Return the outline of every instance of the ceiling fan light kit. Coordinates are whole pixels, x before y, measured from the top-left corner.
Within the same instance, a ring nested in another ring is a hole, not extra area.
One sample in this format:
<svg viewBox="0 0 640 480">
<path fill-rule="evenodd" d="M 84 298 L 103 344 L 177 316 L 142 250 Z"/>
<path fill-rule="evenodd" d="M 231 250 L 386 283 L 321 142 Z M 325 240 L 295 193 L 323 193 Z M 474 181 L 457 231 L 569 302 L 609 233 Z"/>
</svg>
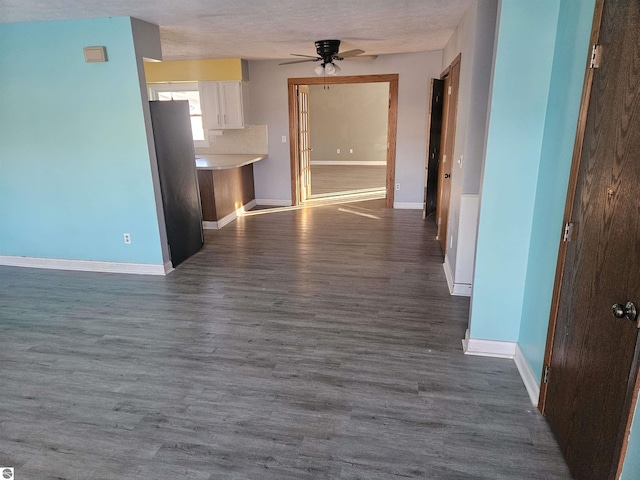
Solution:
<svg viewBox="0 0 640 480">
<path fill-rule="evenodd" d="M 339 67 L 333 63 L 328 63 L 330 64 L 325 65 L 325 70 L 326 74 L 331 76 L 335 75 L 340 72 L 340 67 Z"/>
<path fill-rule="evenodd" d="M 340 40 L 320 40 L 315 42 L 317 57 L 298 54 L 291 54 L 300 57 L 306 57 L 302 60 L 297 60 L 281 63 L 280 65 L 308 62 L 316 62 L 321 61 L 322 63 L 317 67 L 314 70 L 317 75 L 323 75 L 333 76 L 340 72 L 340 68 L 333 62 L 352 58 L 354 59 L 365 52 L 359 49 L 350 50 L 345 52 L 339 52 Z M 359 58 L 371 60 L 376 58 L 376 56 L 367 56 Z"/>
<path fill-rule="evenodd" d="M 317 75 L 322 76 L 320 75 L 334 76 L 340 72 L 341 68 L 333 63 L 324 64 L 320 65 L 313 70 Z"/>
</svg>

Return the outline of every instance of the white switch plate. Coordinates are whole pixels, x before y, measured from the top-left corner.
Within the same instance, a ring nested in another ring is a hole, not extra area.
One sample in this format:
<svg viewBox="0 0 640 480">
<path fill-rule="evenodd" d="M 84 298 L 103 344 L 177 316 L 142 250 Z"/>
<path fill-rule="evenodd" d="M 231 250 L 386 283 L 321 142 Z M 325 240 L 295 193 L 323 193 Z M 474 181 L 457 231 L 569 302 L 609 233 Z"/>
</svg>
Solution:
<svg viewBox="0 0 640 480">
<path fill-rule="evenodd" d="M 350 149 L 350 153 L 353 154 L 353 149 Z"/>
<path fill-rule="evenodd" d="M 281 138 L 281 142 L 284 143 L 286 143 L 287 139 L 287 138 L 284 134 Z"/>
<path fill-rule="evenodd" d="M 340 154 L 341 152 L 342 151 L 338 148 L 337 150 L 337 154 Z"/>
</svg>

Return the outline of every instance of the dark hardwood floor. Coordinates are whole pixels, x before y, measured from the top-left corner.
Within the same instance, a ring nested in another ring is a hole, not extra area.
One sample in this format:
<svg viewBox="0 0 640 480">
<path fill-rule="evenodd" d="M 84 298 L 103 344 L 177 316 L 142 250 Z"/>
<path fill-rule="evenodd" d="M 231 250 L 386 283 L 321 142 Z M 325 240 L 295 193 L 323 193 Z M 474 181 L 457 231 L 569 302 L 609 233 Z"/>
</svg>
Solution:
<svg viewBox="0 0 640 480">
<path fill-rule="evenodd" d="M 533 408 L 512 361 L 463 355 L 460 344 L 468 320 L 468 299 L 449 296 L 433 224 L 423 222 L 419 211 L 385 210 L 382 200 L 248 215 L 218 231 L 206 230 L 206 248 L 165 278 L 0 267 L 0 466 L 15 466 L 17 479 L 279 479 L 570 479 L 545 420 Z"/>
</svg>

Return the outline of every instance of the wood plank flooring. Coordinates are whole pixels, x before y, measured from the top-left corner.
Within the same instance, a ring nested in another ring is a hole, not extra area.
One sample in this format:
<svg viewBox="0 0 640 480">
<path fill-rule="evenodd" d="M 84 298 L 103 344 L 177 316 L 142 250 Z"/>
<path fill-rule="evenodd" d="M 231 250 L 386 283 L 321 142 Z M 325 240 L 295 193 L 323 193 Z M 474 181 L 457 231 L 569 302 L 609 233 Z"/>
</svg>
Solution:
<svg viewBox="0 0 640 480">
<path fill-rule="evenodd" d="M 0 267 L 0 466 L 14 466 L 17 479 L 205 479 L 209 480 L 366 479 L 570 479 L 545 420 L 533 408 L 512 361 L 463 355 L 460 344 L 468 319 L 468 299 L 448 295 L 434 226 L 423 222 L 419 211 L 384 210 L 384 200 L 273 212 L 264 210 L 240 219 L 219 231 L 206 231 L 206 247 L 166 278 Z"/>
<path fill-rule="evenodd" d="M 386 185 L 386 166 L 370 165 L 312 165 L 311 172 L 311 195 L 325 195 L 331 193 L 368 189 L 385 189 Z"/>
</svg>

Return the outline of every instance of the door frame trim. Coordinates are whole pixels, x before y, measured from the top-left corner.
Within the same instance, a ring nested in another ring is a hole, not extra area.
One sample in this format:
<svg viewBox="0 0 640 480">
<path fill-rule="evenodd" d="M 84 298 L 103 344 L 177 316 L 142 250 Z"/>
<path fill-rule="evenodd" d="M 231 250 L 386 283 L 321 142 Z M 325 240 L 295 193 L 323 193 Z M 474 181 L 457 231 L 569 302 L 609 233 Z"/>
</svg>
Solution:
<svg viewBox="0 0 640 480">
<path fill-rule="evenodd" d="M 288 87 L 289 126 L 290 152 L 291 192 L 292 205 L 296 206 L 302 203 L 300 176 L 300 166 L 297 110 L 298 106 L 297 85 L 326 85 L 368 83 L 384 82 L 389 83 L 388 138 L 386 180 L 386 195 L 385 206 L 392 209 L 394 203 L 397 129 L 398 89 L 399 74 L 378 74 L 376 75 L 368 75 L 329 77 L 288 78 Z"/>
</svg>

